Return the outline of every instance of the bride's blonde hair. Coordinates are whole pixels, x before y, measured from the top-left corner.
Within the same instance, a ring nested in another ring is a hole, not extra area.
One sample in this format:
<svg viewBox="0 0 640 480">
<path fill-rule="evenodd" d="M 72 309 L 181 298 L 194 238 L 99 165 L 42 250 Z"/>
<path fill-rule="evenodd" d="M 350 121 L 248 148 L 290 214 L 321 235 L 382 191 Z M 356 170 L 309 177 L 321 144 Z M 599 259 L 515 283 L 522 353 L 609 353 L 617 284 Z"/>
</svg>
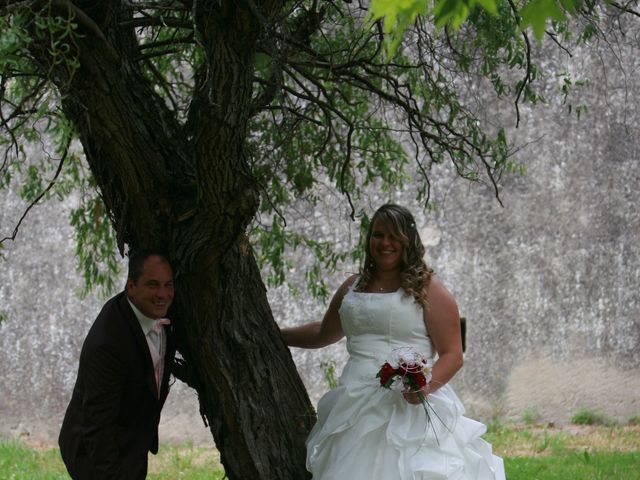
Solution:
<svg viewBox="0 0 640 480">
<path fill-rule="evenodd" d="M 415 221 L 411 213 L 404 207 L 389 203 L 380 207 L 374 214 L 369 225 L 364 246 L 365 251 L 364 266 L 360 268 L 361 274 L 355 289 L 359 291 L 363 291 L 375 276 L 376 266 L 370 251 L 370 241 L 374 223 L 378 218 L 388 227 L 392 234 L 403 246 L 403 260 L 400 274 L 401 286 L 405 293 L 413 297 L 417 303 L 426 309 L 427 303 L 425 293 L 425 288 L 428 284 L 434 271 L 427 266 L 423 258 L 425 250 L 416 227 Z"/>
</svg>

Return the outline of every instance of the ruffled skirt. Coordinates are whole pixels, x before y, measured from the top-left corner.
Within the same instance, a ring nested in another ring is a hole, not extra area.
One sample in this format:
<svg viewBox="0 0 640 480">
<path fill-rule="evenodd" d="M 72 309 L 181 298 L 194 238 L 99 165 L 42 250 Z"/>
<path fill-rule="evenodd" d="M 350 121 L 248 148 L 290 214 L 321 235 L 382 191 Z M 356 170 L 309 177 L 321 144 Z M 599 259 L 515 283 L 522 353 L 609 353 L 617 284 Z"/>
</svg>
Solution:
<svg viewBox="0 0 640 480">
<path fill-rule="evenodd" d="M 318 420 L 307 440 L 307 467 L 315 480 L 433 480 L 437 479 L 458 480 L 501 480 L 505 478 L 502 459 L 492 454 L 491 445 L 480 437 L 487 430 L 483 424 L 463 416 L 464 408 L 453 390 L 447 384 L 428 397 L 429 422 L 424 407 L 407 403 L 398 391 L 363 384 L 359 385 L 342 385 L 324 395 L 318 405 Z"/>
</svg>

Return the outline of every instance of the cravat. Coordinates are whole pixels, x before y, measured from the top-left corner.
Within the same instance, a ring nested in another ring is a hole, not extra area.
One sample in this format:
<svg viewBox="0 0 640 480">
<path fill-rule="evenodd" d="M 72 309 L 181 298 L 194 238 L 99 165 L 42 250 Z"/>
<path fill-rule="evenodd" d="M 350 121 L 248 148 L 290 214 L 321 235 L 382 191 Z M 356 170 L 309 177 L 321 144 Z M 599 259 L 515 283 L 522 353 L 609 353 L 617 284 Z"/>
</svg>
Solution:
<svg viewBox="0 0 640 480">
<path fill-rule="evenodd" d="M 166 318 L 161 318 L 154 321 L 154 323 L 147 335 L 147 339 L 153 363 L 156 382 L 159 397 L 163 374 L 165 347 L 166 349 L 166 340 L 164 336 L 163 325 L 170 325 L 170 320 Z"/>
</svg>

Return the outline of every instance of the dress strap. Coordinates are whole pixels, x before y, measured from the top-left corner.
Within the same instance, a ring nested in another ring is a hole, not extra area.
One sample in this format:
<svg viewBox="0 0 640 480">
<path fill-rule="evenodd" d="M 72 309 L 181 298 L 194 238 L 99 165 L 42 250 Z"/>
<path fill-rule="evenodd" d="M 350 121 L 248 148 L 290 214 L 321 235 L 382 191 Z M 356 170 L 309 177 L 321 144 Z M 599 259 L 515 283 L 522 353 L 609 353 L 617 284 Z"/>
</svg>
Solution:
<svg viewBox="0 0 640 480">
<path fill-rule="evenodd" d="M 348 289 L 348 292 L 350 292 L 354 291 L 355 288 L 359 281 L 360 281 L 361 275 L 355 275 L 355 279 L 351 282 L 351 284 Z"/>
</svg>

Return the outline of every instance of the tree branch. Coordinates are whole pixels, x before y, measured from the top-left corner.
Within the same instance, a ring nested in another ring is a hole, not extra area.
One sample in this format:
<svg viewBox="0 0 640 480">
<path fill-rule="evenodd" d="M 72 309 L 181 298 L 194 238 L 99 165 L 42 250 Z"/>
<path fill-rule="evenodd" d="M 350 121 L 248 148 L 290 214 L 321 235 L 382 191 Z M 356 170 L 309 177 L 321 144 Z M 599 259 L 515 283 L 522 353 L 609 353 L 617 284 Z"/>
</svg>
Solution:
<svg viewBox="0 0 640 480">
<path fill-rule="evenodd" d="M 570 57 L 572 58 L 573 56 L 570 50 L 560 43 L 560 42 L 557 38 L 557 34 L 553 33 L 555 32 L 545 31 L 546 35 L 562 50 Z"/>
<path fill-rule="evenodd" d="M 249 6 L 252 13 L 258 20 L 262 28 L 263 37 L 266 39 L 266 49 L 271 56 L 273 67 L 269 81 L 264 82 L 266 86 L 261 95 L 254 99 L 250 108 L 251 116 L 255 115 L 259 110 L 270 103 L 281 89 L 282 83 L 282 75 L 283 53 L 276 43 L 275 28 L 273 23 L 268 21 L 259 10 L 253 0 L 247 0 Z"/>
<path fill-rule="evenodd" d="M 130 1 L 124 1 L 124 7 L 135 11 L 154 10 L 177 11 L 188 11 L 189 9 L 185 4 L 181 2 L 174 1 L 168 0 L 170 1 L 158 2 L 139 2 L 133 3 Z"/>
<path fill-rule="evenodd" d="M 175 92 L 173 91 L 172 86 L 168 83 L 164 77 L 158 70 L 152 62 L 147 60 L 146 63 L 147 66 L 162 88 L 165 92 L 173 108 L 174 112 L 178 112 L 179 110 L 178 106 L 174 98 Z"/>
<path fill-rule="evenodd" d="M 192 22 L 173 17 L 166 17 L 161 16 L 157 17 L 137 17 L 120 22 L 120 25 L 124 27 L 135 27 L 133 28 L 141 27 L 160 26 L 192 30 L 194 28 Z"/>
<path fill-rule="evenodd" d="M 351 151 L 352 145 L 351 141 L 352 135 L 354 131 L 354 127 L 352 123 L 348 122 L 348 131 L 346 141 L 346 151 L 345 158 L 342 165 L 341 169 L 340 178 L 340 188 L 341 192 L 345 195 L 347 199 L 351 209 L 350 217 L 352 221 L 355 221 L 355 208 L 352 201 L 349 191 L 345 186 L 345 180 L 348 169 L 351 159 Z"/>
<path fill-rule="evenodd" d="M 330 94 L 325 88 L 325 84 L 351 85 L 363 92 L 369 92 L 389 105 L 398 107 L 406 114 L 411 133 L 420 135 L 423 146 L 433 160 L 437 160 L 436 154 L 429 146 L 429 141 L 439 145 L 444 152 L 448 153 L 459 175 L 467 178 L 465 168 L 456 160 L 459 156 L 467 157 L 477 156 L 486 171 L 500 204 L 496 178 L 492 167 L 487 158 L 483 140 L 479 143 L 471 141 L 464 131 L 458 131 L 449 121 L 439 120 L 422 112 L 418 105 L 409 85 L 401 85 L 398 81 L 402 76 L 390 71 L 391 65 L 376 64 L 367 60 L 355 58 L 339 65 L 324 60 L 321 54 L 311 60 L 290 62 L 292 67 L 317 89 L 317 93 L 313 94 L 301 83 L 289 69 L 284 69 L 302 88 L 307 94 L 294 93 L 286 87 L 285 90 L 315 104 L 334 115 L 338 114 L 333 106 L 332 95 L 343 95 L 342 89 Z M 345 179 L 344 175 L 349 162 L 350 149 L 346 160 L 342 166 L 339 187 L 344 192 Z M 351 146 L 349 139 L 355 127 L 344 115 L 340 116 L 349 130 L 347 137 L 347 149 Z M 389 90 L 385 89 L 383 84 L 373 83 L 372 78 L 380 79 L 389 86 Z M 397 68 L 418 68 L 419 64 L 408 67 L 398 65 Z M 319 74 L 316 69 L 328 71 L 326 76 Z M 346 104 L 350 104 L 349 99 L 345 98 Z M 421 172 L 426 175 L 424 168 Z M 322 97 L 328 99 L 323 102 Z"/>
<path fill-rule="evenodd" d="M 518 90 L 514 104 L 516 109 L 516 128 L 518 128 L 520 123 L 519 100 L 526 86 L 530 82 L 531 76 L 531 47 L 529 39 L 525 31 L 522 31 L 522 35 L 525 43 L 526 55 L 527 59 L 526 66 L 526 73 Z M 517 12 L 517 8 L 512 0 L 508 0 L 510 6 L 514 15 L 517 24 L 520 26 L 521 20 Z"/>
<path fill-rule="evenodd" d="M 67 157 L 71 142 L 70 138 L 65 146 L 63 153 L 59 161 L 57 169 L 52 179 L 47 186 L 30 204 L 23 213 L 13 231 L 12 235 L 0 239 L 0 246 L 7 240 L 14 241 L 18 233 L 20 227 L 29 212 L 47 193 L 54 185 L 62 169 L 64 163 Z"/>
<path fill-rule="evenodd" d="M 45 79 L 41 79 L 28 94 L 23 96 L 17 105 L 5 99 L 6 81 L 8 77 L 2 77 L 0 88 L 0 102 L 3 101 L 11 105 L 13 110 L 8 117 L 5 117 L 0 104 L 0 126 L 5 127 L 11 138 L 11 144 L 5 151 L 2 167 L 0 167 L 1 172 L 6 166 L 7 160 L 11 145 L 15 145 L 16 155 L 17 158 L 19 154 L 19 146 L 18 141 L 14 133 L 15 125 L 11 126 L 10 122 L 19 116 L 32 114 L 36 112 L 34 109 L 24 110 L 24 106 L 28 103 L 38 104 L 44 94 L 42 91 L 46 83 Z M 18 128 L 26 122 L 24 121 L 18 124 Z"/>
<path fill-rule="evenodd" d="M 172 46 L 178 44 L 195 44 L 194 37 L 193 33 L 188 35 L 180 38 L 175 38 L 167 40 L 155 42 L 140 44 L 139 47 L 140 50 L 154 49 L 159 47 Z"/>
<path fill-rule="evenodd" d="M 68 0 L 51 0 L 51 8 L 65 11 L 72 16 L 70 18 L 77 20 L 79 26 L 83 27 L 95 36 L 103 45 L 106 49 L 106 53 L 111 57 L 110 60 L 115 61 L 120 57 L 113 47 L 107 40 L 104 34 L 100 28 L 91 17 L 90 17 L 74 4 Z"/>
<path fill-rule="evenodd" d="M 615 7 L 624 12 L 627 13 L 640 17 L 640 12 L 637 11 L 629 8 L 627 5 L 622 5 L 615 1 L 611 1 L 610 4 Z"/>
</svg>

